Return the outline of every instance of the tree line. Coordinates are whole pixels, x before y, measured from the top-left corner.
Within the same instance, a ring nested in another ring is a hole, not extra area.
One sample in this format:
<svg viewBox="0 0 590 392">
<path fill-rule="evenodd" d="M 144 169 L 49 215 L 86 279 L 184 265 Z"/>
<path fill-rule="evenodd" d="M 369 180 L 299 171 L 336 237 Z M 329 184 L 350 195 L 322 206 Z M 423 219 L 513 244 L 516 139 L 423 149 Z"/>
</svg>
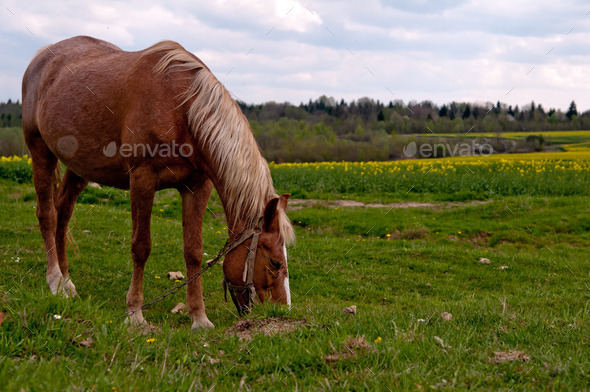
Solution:
<svg viewBox="0 0 590 392">
<path fill-rule="evenodd" d="M 346 160 L 350 161 L 399 159 L 402 155 L 402 149 L 407 139 L 398 137 L 398 135 L 482 132 L 494 133 L 526 131 L 541 132 L 560 130 L 590 129 L 590 111 L 578 112 L 575 102 L 571 102 L 566 112 L 552 108 L 546 109 L 540 104 L 533 102 L 522 107 L 509 105 L 500 102 L 484 103 L 451 102 L 439 106 L 430 101 L 421 102 L 396 100 L 385 103 L 365 97 L 348 102 L 323 95 L 317 99 L 296 105 L 273 102 L 255 105 L 237 102 L 249 122 L 263 154 L 268 160 L 277 162 Z M 0 127 L 22 127 L 22 109 L 20 101 L 0 102 Z M 6 155 L 6 148 L 0 148 Z"/>
<path fill-rule="evenodd" d="M 439 106 L 429 101 L 418 102 L 397 100 L 386 103 L 367 98 L 361 98 L 350 103 L 322 95 L 317 99 L 297 106 L 287 103 L 270 102 L 258 105 L 252 105 L 238 102 L 249 121 L 265 158 L 279 162 L 304 161 L 332 161 L 387 160 L 404 158 L 403 149 L 408 139 L 398 135 L 435 134 L 445 133 L 464 134 L 471 132 L 483 132 L 494 133 L 526 131 L 540 132 L 558 130 L 590 129 L 590 110 L 580 114 L 573 100 L 567 112 L 551 108 L 547 110 L 540 104 L 533 102 L 521 108 L 503 103 L 477 103 L 453 102 Z M 531 140 L 530 145 L 518 146 L 521 151 L 538 150 L 538 146 Z M 494 150 L 502 152 L 509 151 L 508 147 L 498 143 Z"/>
</svg>

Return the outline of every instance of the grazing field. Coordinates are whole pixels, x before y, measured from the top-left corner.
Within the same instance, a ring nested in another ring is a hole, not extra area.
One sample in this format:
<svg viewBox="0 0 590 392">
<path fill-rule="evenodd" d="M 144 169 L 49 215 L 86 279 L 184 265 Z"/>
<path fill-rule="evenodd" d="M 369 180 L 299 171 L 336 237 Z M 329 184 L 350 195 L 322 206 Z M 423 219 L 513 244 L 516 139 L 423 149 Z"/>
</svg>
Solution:
<svg viewBox="0 0 590 392">
<path fill-rule="evenodd" d="M 523 141 L 530 137 L 537 137 L 542 136 L 547 144 L 554 145 L 559 145 L 562 150 L 567 151 L 590 151 L 590 143 L 587 142 L 590 138 L 590 130 L 573 130 L 571 131 L 556 131 L 536 132 L 532 131 L 528 132 L 503 132 L 499 133 L 487 132 L 451 133 L 431 133 L 421 134 L 420 137 L 431 138 L 475 138 L 480 139 L 484 138 L 491 139 L 497 138 L 518 141 Z M 405 135 L 408 137 L 414 137 L 414 135 Z"/>
<path fill-rule="evenodd" d="M 479 138 L 492 138 L 499 137 L 512 140 L 524 140 L 530 136 L 542 136 L 555 144 L 579 143 L 588 141 L 590 137 L 590 130 L 573 130 L 571 131 L 553 131 L 537 132 L 533 131 L 525 132 L 503 132 L 499 133 L 489 132 L 450 133 L 429 133 L 421 134 L 422 137 L 447 137 L 452 138 L 456 137 Z"/>
<path fill-rule="evenodd" d="M 333 198 L 353 196 L 368 200 L 399 200 L 414 199 L 439 200 L 484 199 L 497 195 L 509 196 L 528 195 L 550 196 L 555 195 L 590 195 L 590 152 L 518 154 L 503 154 L 455 159 L 449 158 L 378 162 L 339 162 L 270 164 L 277 185 L 281 191 L 290 191 L 296 197 Z"/>
<path fill-rule="evenodd" d="M 70 225 L 78 248 L 69 250 L 71 274 L 80 296 L 70 300 L 50 295 L 45 280 L 45 257 L 35 215 L 35 198 L 26 159 L 5 159 L 0 162 L 0 272 L 0 378 L 3 390 L 125 391 L 130 390 L 378 390 L 587 390 L 590 383 L 590 265 L 589 154 L 566 153 L 377 163 L 341 163 L 270 165 L 278 190 L 294 192 L 294 197 L 383 203 L 383 207 L 328 207 L 321 202 L 289 212 L 299 239 L 288 250 L 293 307 L 257 306 L 247 319 L 261 324 L 289 320 L 292 331 L 278 332 L 272 323 L 257 330 L 237 317 L 232 304 L 223 301 L 221 268 L 214 268 L 204 279 L 206 306 L 215 330 L 194 333 L 187 315 L 169 313 L 176 303 L 185 301 L 181 293 L 153 306 L 144 316 L 160 329 L 144 335 L 124 324 L 125 298 L 131 275 L 130 241 L 131 227 L 128 195 L 125 191 L 89 188 L 81 196 Z M 174 190 L 158 192 L 152 223 L 153 251 L 146 267 L 145 297 L 148 301 L 175 285 L 165 277 L 168 271 L 183 271 L 180 201 Z M 205 259 L 213 256 L 225 241 L 226 228 L 218 198 L 214 194 L 204 224 Z M 343 308 L 356 305 L 356 315 L 343 314 Z M 242 339 L 236 336 L 236 329 L 251 333 Z"/>
</svg>

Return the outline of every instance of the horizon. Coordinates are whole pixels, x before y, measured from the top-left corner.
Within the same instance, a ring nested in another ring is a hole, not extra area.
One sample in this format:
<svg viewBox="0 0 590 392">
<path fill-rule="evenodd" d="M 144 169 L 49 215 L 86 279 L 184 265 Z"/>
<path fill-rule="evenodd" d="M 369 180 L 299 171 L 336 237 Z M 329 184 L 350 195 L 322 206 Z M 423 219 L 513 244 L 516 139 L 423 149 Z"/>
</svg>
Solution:
<svg viewBox="0 0 590 392">
<path fill-rule="evenodd" d="M 515 108 L 517 106 L 521 111 L 525 108 L 530 108 L 531 103 L 534 102 L 536 109 L 540 104 L 544 111 L 554 110 L 558 112 L 566 112 L 569 108 L 571 102 L 575 102 L 574 100 L 570 101 L 566 108 L 562 108 L 547 106 L 540 102 L 534 101 L 522 104 L 511 105 L 501 101 L 493 102 L 471 101 L 452 101 L 441 103 L 434 102 L 431 100 L 416 101 L 418 100 L 407 100 L 409 101 L 398 99 L 402 102 L 402 106 L 419 105 L 426 102 L 431 102 L 435 108 L 440 108 L 445 105 L 448 106 L 453 103 L 464 104 L 489 108 L 488 103 L 496 106 L 497 102 L 501 104 Z M 292 105 L 290 106 L 299 107 L 307 104 L 310 102 L 317 102 L 323 96 L 334 99 L 338 104 L 343 100 L 347 106 L 362 99 L 370 99 L 376 103 L 378 102 L 386 107 L 391 103 L 395 105 L 397 100 L 383 101 L 369 97 L 361 97 L 351 100 L 347 100 L 343 98 L 339 99 L 324 94 L 319 97 L 295 104 L 291 102 L 285 101 L 280 102 L 276 101 L 257 102 L 255 103 L 236 100 L 236 102 L 249 106 L 254 106 L 270 104 L 270 103 Z M 21 99 L 8 98 L 6 101 L 0 101 L 0 104 L 6 104 L 9 102 L 22 104 Z M 576 103 L 577 110 L 580 115 L 590 111 L 590 108 L 586 109 L 580 109 L 579 105 Z"/>
</svg>

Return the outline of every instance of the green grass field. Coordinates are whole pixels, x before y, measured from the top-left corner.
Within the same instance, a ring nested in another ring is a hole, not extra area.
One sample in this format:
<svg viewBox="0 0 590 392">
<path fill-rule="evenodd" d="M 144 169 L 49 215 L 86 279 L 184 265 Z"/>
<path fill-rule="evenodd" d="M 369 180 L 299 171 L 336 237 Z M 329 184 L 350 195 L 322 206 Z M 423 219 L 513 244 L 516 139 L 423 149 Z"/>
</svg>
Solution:
<svg viewBox="0 0 590 392">
<path fill-rule="evenodd" d="M 484 166 L 468 166 L 476 173 L 472 179 L 442 169 L 453 166 L 459 173 L 468 164 L 460 160 L 437 164 L 438 171 L 412 170 L 416 186 L 409 193 L 405 183 L 390 192 L 357 187 L 339 188 L 329 184 L 364 181 L 365 171 L 280 166 L 272 168 L 277 188 L 315 197 L 387 202 L 416 200 L 433 202 L 430 208 L 328 208 L 320 204 L 288 212 L 297 229 L 297 243 L 288 250 L 293 307 L 257 306 L 248 318 L 258 320 L 274 316 L 306 321 L 294 332 L 269 336 L 261 333 L 246 341 L 227 333 L 238 320 L 232 304 L 223 302 L 221 267 L 205 275 L 204 288 L 209 318 L 217 327 L 212 331 L 192 333 L 188 316 L 169 312 L 177 302 L 184 302 L 183 291 L 144 312 L 148 321 L 160 329 L 145 336 L 124 324 L 125 296 L 131 277 L 129 200 L 127 192 L 89 189 L 80 197 L 71 225 L 79 250 L 69 250 L 71 275 L 80 296 L 69 300 L 51 295 L 45 282 L 45 257 L 35 214 L 34 190 L 29 180 L 10 170 L 0 182 L 0 269 L 0 311 L 5 315 L 0 327 L 0 390 L 12 391 L 261 390 L 493 390 L 516 391 L 545 390 L 589 390 L 590 365 L 590 207 L 584 186 L 571 193 L 557 182 L 588 184 L 588 175 L 561 159 L 559 165 L 568 168 L 547 177 L 556 183 L 549 188 L 533 171 L 521 176 L 524 164 L 505 165 L 506 170 L 483 171 Z M 146 267 L 145 297 L 148 301 L 172 287 L 165 273 L 183 269 L 179 196 L 170 190 L 158 193 L 152 221 L 153 251 Z M 214 196 L 204 226 L 205 251 L 211 258 L 225 241 L 225 224 L 218 199 Z M 467 188 L 487 178 L 490 186 L 510 182 L 503 191 L 488 194 Z M 495 352 L 519 351 L 519 360 L 498 363 Z M 447 188 L 445 176 L 467 187 L 465 191 Z M 356 316 L 342 314 L 344 307 L 357 305 Z M 556 160 L 545 159 L 543 167 L 555 169 Z M 443 311 L 453 314 L 450 322 L 441 318 Z M 478 263 L 479 258 L 490 258 L 491 264 Z M 580 157 L 572 159 L 580 166 L 586 165 Z M 529 191 L 555 188 L 556 192 Z"/>
<path fill-rule="evenodd" d="M 565 151 L 590 151 L 590 130 L 574 130 L 570 131 L 556 131 L 536 132 L 532 131 L 524 132 L 503 132 L 499 133 L 483 132 L 471 132 L 462 134 L 452 133 L 425 133 L 418 136 L 429 138 L 435 137 L 438 138 L 475 138 L 480 139 L 484 138 L 491 139 L 498 138 L 519 141 L 524 141 L 530 136 L 542 136 L 548 145 L 559 145 Z M 402 136 L 413 137 L 413 135 L 404 135 Z"/>
</svg>

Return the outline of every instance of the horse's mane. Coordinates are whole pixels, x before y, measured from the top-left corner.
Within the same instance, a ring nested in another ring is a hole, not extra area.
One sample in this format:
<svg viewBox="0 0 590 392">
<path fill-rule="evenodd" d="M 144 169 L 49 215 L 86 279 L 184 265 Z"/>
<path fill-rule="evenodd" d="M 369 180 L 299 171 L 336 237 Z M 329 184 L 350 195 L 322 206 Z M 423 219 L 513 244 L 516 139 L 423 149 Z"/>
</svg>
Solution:
<svg viewBox="0 0 590 392">
<path fill-rule="evenodd" d="M 172 70 L 194 71 L 194 80 L 184 95 L 181 105 L 192 100 L 188 114 L 189 124 L 196 139 L 209 153 L 216 167 L 216 174 L 223 185 L 227 200 L 227 213 L 234 221 L 227 224 L 233 224 L 240 217 L 246 220 L 246 225 L 253 225 L 263 212 L 266 201 L 278 196 L 273 186 L 272 178 L 266 161 L 261 155 L 246 118 L 223 85 L 199 59 L 187 51 L 178 43 L 171 41 L 162 41 L 145 50 L 142 56 L 157 54 L 162 56 L 153 69 L 157 73 L 163 73 Z M 286 245 L 294 240 L 294 233 L 291 223 L 283 210 L 279 209 L 279 225 L 281 237 Z"/>
</svg>

